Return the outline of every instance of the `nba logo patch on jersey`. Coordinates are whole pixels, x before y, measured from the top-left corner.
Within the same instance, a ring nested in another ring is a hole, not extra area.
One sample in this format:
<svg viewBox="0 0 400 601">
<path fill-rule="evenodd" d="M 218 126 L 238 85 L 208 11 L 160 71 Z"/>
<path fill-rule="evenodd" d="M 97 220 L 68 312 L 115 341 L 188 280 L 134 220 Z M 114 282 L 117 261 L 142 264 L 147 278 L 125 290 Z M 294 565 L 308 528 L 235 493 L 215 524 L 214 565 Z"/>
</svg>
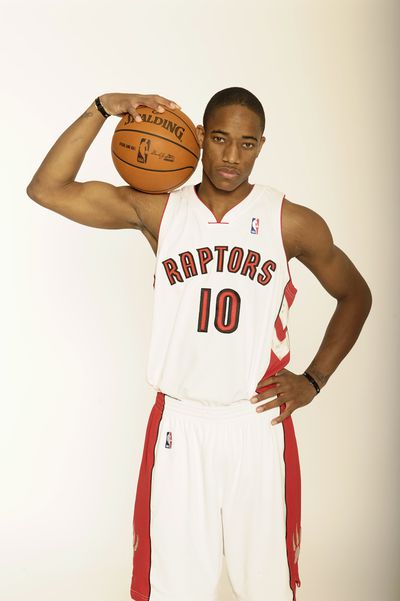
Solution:
<svg viewBox="0 0 400 601">
<path fill-rule="evenodd" d="M 172 446 L 172 432 L 168 432 L 167 431 L 166 436 L 165 448 L 171 448 Z"/>
<path fill-rule="evenodd" d="M 257 217 L 253 217 L 251 221 L 251 228 L 250 232 L 253 234 L 258 234 L 259 230 L 259 218 Z"/>
</svg>

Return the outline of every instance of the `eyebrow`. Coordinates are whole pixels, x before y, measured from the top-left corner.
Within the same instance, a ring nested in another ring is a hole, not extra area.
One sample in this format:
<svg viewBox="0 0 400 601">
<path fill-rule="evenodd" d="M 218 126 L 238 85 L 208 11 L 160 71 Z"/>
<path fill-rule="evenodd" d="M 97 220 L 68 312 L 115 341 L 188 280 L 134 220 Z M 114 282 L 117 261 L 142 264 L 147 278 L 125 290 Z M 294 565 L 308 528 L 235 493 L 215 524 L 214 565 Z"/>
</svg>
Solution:
<svg viewBox="0 0 400 601">
<path fill-rule="evenodd" d="M 222 130 L 213 130 L 212 129 L 211 134 L 222 134 L 227 136 L 231 135 L 229 133 Z M 252 139 L 258 142 L 258 138 L 251 136 L 245 135 L 247 136 L 242 136 L 242 139 Z"/>
</svg>

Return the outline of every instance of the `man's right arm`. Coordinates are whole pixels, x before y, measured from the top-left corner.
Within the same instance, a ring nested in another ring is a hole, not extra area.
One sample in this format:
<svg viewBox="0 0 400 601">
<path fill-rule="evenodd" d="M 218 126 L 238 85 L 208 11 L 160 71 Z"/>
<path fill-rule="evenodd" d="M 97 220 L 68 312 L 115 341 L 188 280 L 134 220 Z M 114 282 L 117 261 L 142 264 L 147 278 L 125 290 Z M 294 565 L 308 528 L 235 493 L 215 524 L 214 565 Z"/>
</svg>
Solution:
<svg viewBox="0 0 400 601">
<path fill-rule="evenodd" d="M 93 102 L 88 108 L 57 140 L 44 159 L 27 188 L 27 195 L 40 204 L 68 218 L 88 226 L 110 229 L 135 228 L 142 229 L 143 225 L 137 208 L 141 200 L 148 202 L 155 196 L 139 192 L 127 185 L 118 187 L 101 181 L 76 182 L 75 179 L 88 149 L 104 123 L 105 119 Z M 139 105 L 144 105 L 163 112 L 163 106 L 170 107 L 180 106 L 165 98 L 154 95 L 120 94 L 104 94 L 100 99 L 107 112 L 113 115 L 121 116 L 129 112 L 136 120 L 141 121 L 136 109 Z M 166 195 L 156 195 L 158 201 Z"/>
</svg>

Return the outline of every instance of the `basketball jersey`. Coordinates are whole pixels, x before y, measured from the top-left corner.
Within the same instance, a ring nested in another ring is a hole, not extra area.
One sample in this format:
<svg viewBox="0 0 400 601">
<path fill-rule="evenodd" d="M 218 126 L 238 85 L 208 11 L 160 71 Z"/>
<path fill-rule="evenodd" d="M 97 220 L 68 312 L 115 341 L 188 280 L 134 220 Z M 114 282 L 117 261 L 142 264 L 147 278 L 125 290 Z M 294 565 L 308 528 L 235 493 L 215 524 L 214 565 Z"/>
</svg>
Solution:
<svg viewBox="0 0 400 601">
<path fill-rule="evenodd" d="M 160 226 L 154 278 L 154 297 L 153 320 L 146 379 L 154 389 L 177 399 L 189 399 L 208 405 L 226 405 L 249 399 L 256 392 L 262 392 L 265 388 L 257 388 L 258 382 L 282 369 L 289 361 L 288 312 L 297 291 L 292 282 L 282 239 L 281 216 L 284 195 L 270 186 L 255 184 L 248 195 L 226 213 L 220 221 L 199 197 L 196 186 L 187 185 L 169 195 Z"/>
</svg>

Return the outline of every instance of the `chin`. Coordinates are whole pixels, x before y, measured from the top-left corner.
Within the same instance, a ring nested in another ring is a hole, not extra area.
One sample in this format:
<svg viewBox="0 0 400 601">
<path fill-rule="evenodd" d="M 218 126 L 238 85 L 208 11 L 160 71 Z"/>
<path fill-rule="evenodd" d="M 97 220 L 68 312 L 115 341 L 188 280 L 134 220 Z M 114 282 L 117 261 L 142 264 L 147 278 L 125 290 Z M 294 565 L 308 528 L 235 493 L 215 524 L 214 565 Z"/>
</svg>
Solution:
<svg viewBox="0 0 400 601">
<path fill-rule="evenodd" d="M 214 187 L 220 190 L 227 191 L 234 191 L 244 183 L 244 182 L 245 181 L 236 179 L 234 180 L 230 180 L 220 177 L 222 176 L 217 176 L 212 181 L 212 185 L 213 183 Z"/>
</svg>

